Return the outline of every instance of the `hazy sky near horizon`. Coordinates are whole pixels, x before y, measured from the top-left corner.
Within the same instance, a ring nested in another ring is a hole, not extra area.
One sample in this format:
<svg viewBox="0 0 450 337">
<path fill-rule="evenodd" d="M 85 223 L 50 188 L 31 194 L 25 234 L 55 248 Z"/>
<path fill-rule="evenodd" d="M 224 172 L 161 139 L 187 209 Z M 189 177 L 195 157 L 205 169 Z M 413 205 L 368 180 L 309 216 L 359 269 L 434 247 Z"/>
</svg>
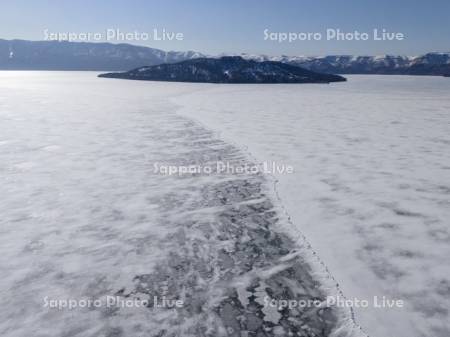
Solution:
<svg viewBox="0 0 450 337">
<path fill-rule="evenodd" d="M 140 38 L 124 41 L 120 35 L 109 39 L 113 43 L 128 43 L 153 47 L 165 50 L 193 50 L 211 54 L 226 53 L 260 53 L 272 55 L 299 55 L 354 54 L 364 55 L 391 54 L 415 55 L 432 51 L 450 51 L 450 0 L 370 0 L 348 1 L 326 0 L 191 0 L 130 0 L 126 1 L 110 0 L 89 1 L 43 0 L 39 1 L 11 0 L 0 0 L 0 39 L 14 39 L 45 40 L 46 33 L 89 33 L 103 36 L 100 40 L 91 39 L 92 42 L 105 41 L 107 28 L 117 30 L 123 33 L 139 33 Z M 264 30 L 269 33 L 319 33 L 323 36 L 320 40 L 280 42 L 267 39 Z M 369 41 L 346 41 L 327 40 L 326 29 L 339 30 L 344 33 L 357 31 L 369 33 Z M 373 41 L 373 29 L 405 34 L 405 40 L 387 41 Z M 183 40 L 154 41 L 154 28 L 161 39 L 163 30 L 183 34 Z M 147 39 L 141 33 L 149 34 Z"/>
</svg>

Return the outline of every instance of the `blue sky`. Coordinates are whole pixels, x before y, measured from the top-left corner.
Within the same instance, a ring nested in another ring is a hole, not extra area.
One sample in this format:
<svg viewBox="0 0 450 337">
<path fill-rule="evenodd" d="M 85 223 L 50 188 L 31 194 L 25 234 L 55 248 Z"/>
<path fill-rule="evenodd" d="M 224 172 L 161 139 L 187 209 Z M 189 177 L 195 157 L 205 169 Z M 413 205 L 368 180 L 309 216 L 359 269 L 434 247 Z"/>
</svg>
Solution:
<svg viewBox="0 0 450 337">
<path fill-rule="evenodd" d="M 80 0 L 76 1 L 54 0 L 29 1 L 19 0 L 0 0 L 0 38 L 9 39 L 15 38 L 35 40 L 43 40 L 45 28 L 54 33 L 69 32 L 103 32 L 109 28 L 116 28 L 124 32 L 152 32 L 155 27 L 160 33 L 164 27 L 166 31 L 183 33 L 183 41 L 138 41 L 130 43 L 150 46 L 166 50 L 194 50 L 212 54 L 224 53 L 262 53 L 272 55 L 312 55 L 335 54 L 401 54 L 414 55 L 432 51 L 450 51 L 450 0 L 444 0 L 371 0 L 346 1 L 330 0 L 221 0 L 164 0 L 94 1 Z M 298 41 L 290 43 L 264 40 L 264 30 L 271 32 L 319 32 L 324 35 L 327 28 L 350 32 L 356 31 L 372 33 L 374 28 L 403 33 L 407 37 L 401 41 L 327 41 L 325 35 L 321 41 Z"/>
</svg>

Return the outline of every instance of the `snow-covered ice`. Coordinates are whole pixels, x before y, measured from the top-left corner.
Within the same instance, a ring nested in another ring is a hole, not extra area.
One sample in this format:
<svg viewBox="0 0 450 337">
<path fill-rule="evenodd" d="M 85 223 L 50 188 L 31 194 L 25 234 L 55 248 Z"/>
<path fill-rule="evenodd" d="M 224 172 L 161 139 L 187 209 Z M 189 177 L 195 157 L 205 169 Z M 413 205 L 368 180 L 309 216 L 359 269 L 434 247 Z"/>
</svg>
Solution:
<svg viewBox="0 0 450 337">
<path fill-rule="evenodd" d="M 251 331 L 267 336 L 296 334 L 302 336 L 359 336 L 364 334 L 353 324 L 348 308 L 281 310 L 263 306 L 265 298 L 323 299 L 329 295 L 370 301 L 369 308 L 354 308 L 356 320 L 371 337 L 445 337 L 449 336 L 450 177 L 450 81 L 437 77 L 349 76 L 349 82 L 330 85 L 220 85 L 141 82 L 101 79 L 88 72 L 1 72 L 0 77 L 0 177 L 3 191 L 0 201 L 0 257 L 1 285 L 0 332 L 3 336 L 252 336 Z M 269 162 L 294 166 L 295 174 L 204 174 L 169 176 L 153 172 L 154 165 L 206 165 L 225 160 L 236 165 Z M 182 309 L 146 308 L 106 308 L 105 297 L 113 295 L 125 299 L 150 299 L 154 296 L 184 301 Z M 100 299 L 100 307 L 55 310 L 44 306 L 45 299 Z M 373 297 L 404 300 L 405 308 L 374 308 Z"/>
<path fill-rule="evenodd" d="M 348 76 L 349 82 L 327 85 L 220 86 L 175 98 L 183 114 L 199 121 L 208 128 L 217 131 L 219 137 L 247 150 L 257 162 L 272 161 L 295 166 L 295 174 L 276 174 L 278 193 L 295 226 L 304 234 L 337 281 L 347 299 L 368 299 L 372 304 L 374 296 L 405 301 L 405 308 L 355 308 L 356 320 L 371 337 L 446 337 L 450 335 L 450 133 L 450 80 L 440 77 L 382 76 Z"/>
<path fill-rule="evenodd" d="M 2 303 L 0 310 L 0 335 L 9 337 L 36 336 L 240 336 L 363 336 L 362 332 L 353 322 L 350 309 L 322 306 L 326 297 L 341 295 L 333 279 L 303 238 L 301 231 L 292 224 L 277 196 L 272 178 L 261 174 L 223 174 L 164 175 L 153 171 L 154 165 L 206 165 L 222 161 L 238 166 L 252 163 L 253 158 L 241 146 L 228 143 L 200 124 L 178 113 L 185 108 L 170 101 L 197 92 L 207 92 L 218 87 L 211 85 L 170 84 L 99 79 L 94 72 L 1 72 L 0 77 L 0 173 L 2 192 L 0 203 L 0 292 Z M 312 300 L 322 305 L 281 310 L 265 304 L 268 297 L 275 299 Z M 110 297 L 133 303 L 148 300 L 148 306 L 107 305 Z M 181 302 L 181 307 L 162 307 L 162 299 Z M 76 308 L 54 308 L 55 304 L 66 305 L 68 300 L 75 301 Z"/>
</svg>

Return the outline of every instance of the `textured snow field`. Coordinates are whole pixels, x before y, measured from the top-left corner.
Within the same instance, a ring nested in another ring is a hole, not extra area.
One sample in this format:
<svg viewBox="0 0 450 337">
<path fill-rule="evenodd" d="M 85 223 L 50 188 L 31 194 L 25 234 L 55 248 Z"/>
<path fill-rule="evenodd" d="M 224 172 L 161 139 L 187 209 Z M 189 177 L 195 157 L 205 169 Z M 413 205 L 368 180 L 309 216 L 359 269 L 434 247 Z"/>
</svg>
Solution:
<svg viewBox="0 0 450 337">
<path fill-rule="evenodd" d="M 278 310 L 264 305 L 266 298 L 324 301 L 326 297 L 339 295 L 335 282 L 290 222 L 274 191 L 272 178 L 262 175 L 213 173 L 178 176 L 155 173 L 153 165 L 211 165 L 220 160 L 236 165 L 251 164 L 251 158 L 241 149 L 219 139 L 213 132 L 177 113 L 180 107 L 168 100 L 197 92 L 215 90 L 218 86 L 141 82 L 101 79 L 88 72 L 0 72 L 0 175 L 2 190 L 0 202 L 0 292 L 2 303 L 0 310 L 0 335 L 10 337 L 37 336 L 119 337 L 168 336 L 262 336 L 345 337 L 362 336 L 360 329 L 353 324 L 350 309 L 314 307 Z M 149 307 L 106 306 L 108 296 L 131 300 L 149 300 Z M 184 302 L 181 308 L 159 308 L 152 305 L 154 296 Z M 54 308 L 54 301 L 74 300 L 83 307 L 87 300 L 96 302 L 88 308 Z"/>
<path fill-rule="evenodd" d="M 0 256 L 1 285 L 0 332 L 1 336 L 252 336 L 249 332 L 258 330 L 259 336 L 290 335 L 310 336 L 355 336 L 361 333 L 353 326 L 347 309 L 290 311 L 260 310 L 264 297 L 306 299 L 336 294 L 335 279 L 346 297 L 372 301 L 374 296 L 405 300 L 406 308 L 355 308 L 356 320 L 371 337 L 449 337 L 450 175 L 450 81 L 445 78 L 380 76 L 349 76 L 349 82 L 332 85 L 215 85 L 164 83 L 101 79 L 88 72 L 0 72 L 0 176 L 3 190 L 0 202 Z M 219 160 L 239 164 L 268 161 L 294 166 L 295 174 L 277 174 L 276 194 L 272 176 L 219 174 L 176 177 L 153 173 L 154 162 L 174 165 L 209 164 Z M 183 309 L 137 308 L 101 308 L 62 310 L 44 308 L 44 299 L 102 299 L 109 295 L 144 299 L 156 296 L 185 301 Z M 313 255 L 300 235 L 304 234 L 317 255 Z M 334 280 L 324 271 L 316 256 L 327 266 Z"/>
<path fill-rule="evenodd" d="M 182 107 L 181 112 L 218 132 L 221 138 L 245 148 L 258 162 L 271 161 L 295 166 L 295 174 L 277 174 L 279 195 L 294 223 L 304 234 L 337 281 L 347 298 L 368 299 L 371 303 L 374 296 L 404 300 L 405 308 L 355 308 L 356 320 L 371 337 L 450 337 L 450 80 L 442 77 L 348 76 L 349 82 L 330 85 L 218 86 L 210 90 L 178 97 L 175 101 Z"/>
</svg>

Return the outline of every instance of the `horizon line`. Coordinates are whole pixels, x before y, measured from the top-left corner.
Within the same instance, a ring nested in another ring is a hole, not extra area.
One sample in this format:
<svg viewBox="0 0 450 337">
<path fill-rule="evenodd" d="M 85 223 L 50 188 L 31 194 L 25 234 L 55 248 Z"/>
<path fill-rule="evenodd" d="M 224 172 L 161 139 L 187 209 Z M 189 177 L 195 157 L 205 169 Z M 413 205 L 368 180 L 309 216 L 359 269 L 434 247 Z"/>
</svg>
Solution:
<svg viewBox="0 0 450 337">
<path fill-rule="evenodd" d="M 9 42 L 13 41 L 57 43 L 91 44 L 105 44 L 117 46 L 120 45 L 124 45 L 141 48 L 153 49 L 167 53 L 174 52 L 183 53 L 192 52 L 201 54 L 206 57 L 231 56 L 251 55 L 256 56 L 281 57 L 312 57 L 343 56 L 373 57 L 382 56 L 386 56 L 407 57 L 412 58 L 430 54 L 450 54 L 450 51 L 431 51 L 415 55 L 399 54 L 389 54 L 389 53 L 373 55 L 365 54 L 336 54 L 332 53 L 319 55 L 320 54 L 311 55 L 299 54 L 295 55 L 279 54 L 273 55 L 262 53 L 253 53 L 249 52 L 235 53 L 229 53 L 223 52 L 216 54 L 208 54 L 203 52 L 190 49 L 186 50 L 166 50 L 145 45 L 139 45 L 127 42 L 117 42 L 117 43 L 106 41 L 81 41 L 59 40 L 34 40 L 19 38 L 10 39 L 0 38 L 0 41 L 5 41 Z"/>
</svg>

